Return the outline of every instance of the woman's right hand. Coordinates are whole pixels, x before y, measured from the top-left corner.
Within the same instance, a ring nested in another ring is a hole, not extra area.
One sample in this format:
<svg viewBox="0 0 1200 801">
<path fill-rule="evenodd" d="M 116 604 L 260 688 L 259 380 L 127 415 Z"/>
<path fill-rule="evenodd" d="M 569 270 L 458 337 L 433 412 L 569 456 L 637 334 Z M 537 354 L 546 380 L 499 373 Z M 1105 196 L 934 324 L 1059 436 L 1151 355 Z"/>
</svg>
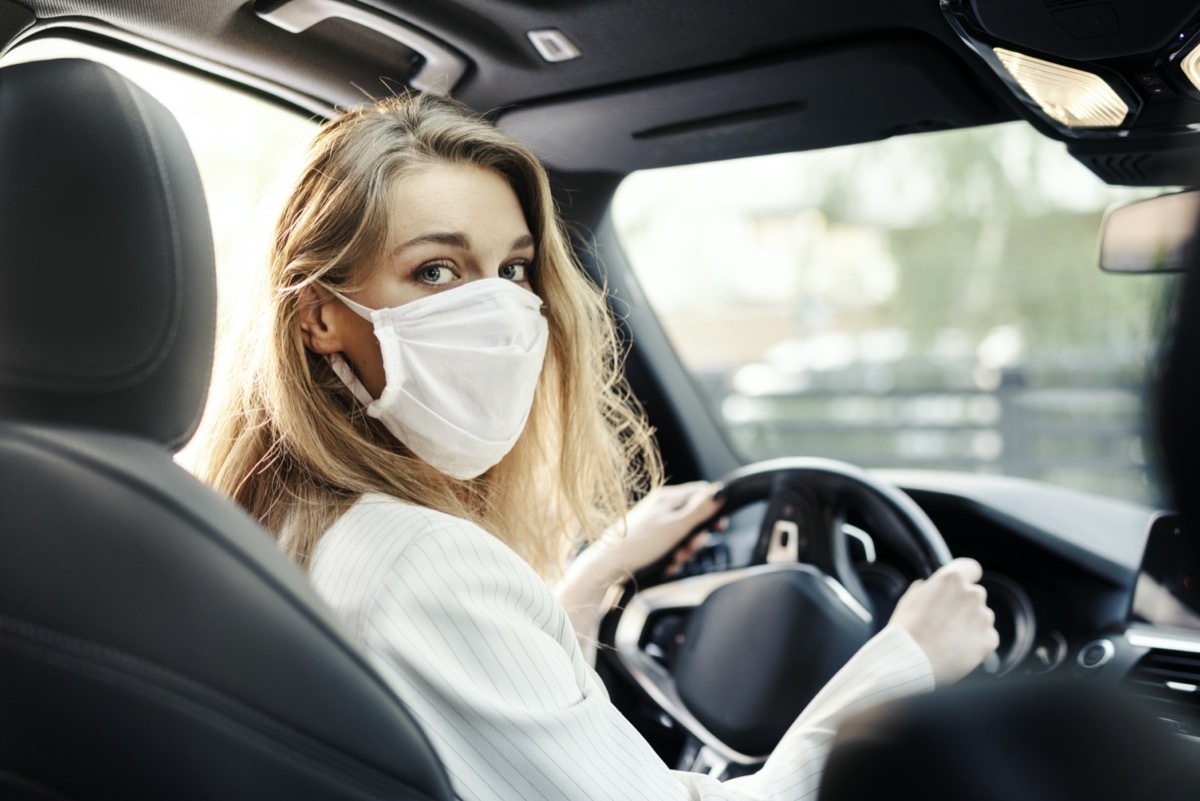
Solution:
<svg viewBox="0 0 1200 801">
<path fill-rule="evenodd" d="M 943 566 L 927 579 L 915 581 L 899 600 L 890 622 L 904 628 L 924 651 L 932 666 L 936 684 L 940 686 L 957 681 L 980 665 L 999 645 L 999 637 L 994 627 L 995 615 L 986 605 L 986 591 L 978 583 L 983 574 L 980 564 L 972 559 L 960 557 Z"/>
</svg>

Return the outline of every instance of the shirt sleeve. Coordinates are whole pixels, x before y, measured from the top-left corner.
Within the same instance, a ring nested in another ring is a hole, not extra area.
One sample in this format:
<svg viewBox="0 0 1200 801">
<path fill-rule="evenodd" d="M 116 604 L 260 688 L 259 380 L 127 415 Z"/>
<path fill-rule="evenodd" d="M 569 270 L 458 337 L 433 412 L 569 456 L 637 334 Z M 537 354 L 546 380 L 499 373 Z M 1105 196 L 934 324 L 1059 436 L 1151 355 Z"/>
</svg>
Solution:
<svg viewBox="0 0 1200 801">
<path fill-rule="evenodd" d="M 601 682 L 582 654 L 566 613 L 543 581 L 511 550 L 474 526 L 458 520 L 461 525 L 437 525 L 394 551 L 368 606 L 361 634 L 370 660 L 412 711 L 441 756 L 457 793 L 464 799 L 528 801 L 626 799 L 798 799 L 814 797 L 835 726 L 845 715 L 890 698 L 932 687 L 932 672 L 922 651 L 903 630 L 890 626 L 863 647 L 804 710 L 759 774 L 721 783 L 709 776 L 671 771 L 609 700 Z"/>
</svg>

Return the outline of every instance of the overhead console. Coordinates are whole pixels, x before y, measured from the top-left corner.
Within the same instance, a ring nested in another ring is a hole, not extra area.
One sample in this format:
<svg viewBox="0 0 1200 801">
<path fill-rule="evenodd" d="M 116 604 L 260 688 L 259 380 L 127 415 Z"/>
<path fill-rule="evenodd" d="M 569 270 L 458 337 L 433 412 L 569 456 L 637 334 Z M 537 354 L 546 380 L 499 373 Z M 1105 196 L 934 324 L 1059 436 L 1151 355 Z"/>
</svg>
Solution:
<svg viewBox="0 0 1200 801">
<path fill-rule="evenodd" d="M 796 55 L 714 69 L 523 106 L 500 115 L 497 125 L 533 148 L 551 167 L 573 171 L 628 171 L 710 160 L 825 147 L 881 139 L 900 134 L 997 122 L 1011 118 L 1011 111 L 995 106 L 954 55 L 931 39 L 889 36 L 885 39 L 815 49 Z"/>
<path fill-rule="evenodd" d="M 1046 2 L 1042 0 L 940 0 L 945 19 L 964 44 L 1005 83 L 1032 123 L 1048 134 L 1068 142 L 1070 153 L 1109 183 L 1148 186 L 1200 184 L 1200 13 L 1192 0 L 1106 0 L 1102 2 Z"/>
</svg>

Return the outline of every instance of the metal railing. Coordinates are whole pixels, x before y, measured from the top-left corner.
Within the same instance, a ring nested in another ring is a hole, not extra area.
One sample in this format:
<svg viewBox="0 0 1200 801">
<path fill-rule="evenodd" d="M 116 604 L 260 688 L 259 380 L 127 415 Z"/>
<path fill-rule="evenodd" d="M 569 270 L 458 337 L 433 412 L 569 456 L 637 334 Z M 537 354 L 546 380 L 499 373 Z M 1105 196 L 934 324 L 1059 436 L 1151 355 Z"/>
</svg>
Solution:
<svg viewBox="0 0 1200 801">
<path fill-rule="evenodd" d="M 755 460 L 787 455 L 822 455 L 873 468 L 917 468 L 993 473 L 1024 477 L 1146 503 L 1158 502 L 1158 491 L 1147 472 L 1144 444 L 1143 379 L 1135 370 L 1009 370 L 998 376 L 995 388 L 974 387 L 971 372 L 926 370 L 898 372 L 888 386 L 869 388 L 852 374 L 826 375 L 802 392 L 751 396 L 733 391 L 728 375 L 711 374 L 700 379 L 725 421 L 734 444 L 746 458 Z"/>
</svg>

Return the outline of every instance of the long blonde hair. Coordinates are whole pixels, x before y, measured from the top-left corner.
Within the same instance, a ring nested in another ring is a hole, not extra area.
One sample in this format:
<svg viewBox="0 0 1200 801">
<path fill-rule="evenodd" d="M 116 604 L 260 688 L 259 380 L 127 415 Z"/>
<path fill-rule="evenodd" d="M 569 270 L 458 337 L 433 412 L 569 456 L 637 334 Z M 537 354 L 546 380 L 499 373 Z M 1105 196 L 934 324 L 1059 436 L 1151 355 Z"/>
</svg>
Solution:
<svg viewBox="0 0 1200 801">
<path fill-rule="evenodd" d="M 450 101 L 414 93 L 355 110 L 324 126 L 313 141 L 306 163 L 276 225 L 269 255 L 264 304 L 235 342 L 225 393 L 208 416 L 197 465 L 201 477 L 244 507 L 272 533 L 291 556 L 306 566 L 321 535 L 362 493 L 375 492 L 471 520 L 511 546 L 545 576 L 552 577 L 570 551 L 622 518 L 630 500 L 662 481 L 660 461 L 650 431 L 623 378 L 620 349 L 604 294 L 580 271 L 555 210 L 545 169 L 529 150 Z M 333 372 L 327 360 L 305 348 L 300 334 L 300 307 L 314 284 L 351 292 L 380 261 L 387 237 L 391 189 L 399 178 L 438 164 L 477 166 L 500 174 L 516 193 L 537 246 L 531 286 L 543 300 L 550 335 L 547 354 L 526 429 L 510 453 L 496 466 L 473 481 L 454 480 L 426 465 L 369 416 Z"/>
</svg>

